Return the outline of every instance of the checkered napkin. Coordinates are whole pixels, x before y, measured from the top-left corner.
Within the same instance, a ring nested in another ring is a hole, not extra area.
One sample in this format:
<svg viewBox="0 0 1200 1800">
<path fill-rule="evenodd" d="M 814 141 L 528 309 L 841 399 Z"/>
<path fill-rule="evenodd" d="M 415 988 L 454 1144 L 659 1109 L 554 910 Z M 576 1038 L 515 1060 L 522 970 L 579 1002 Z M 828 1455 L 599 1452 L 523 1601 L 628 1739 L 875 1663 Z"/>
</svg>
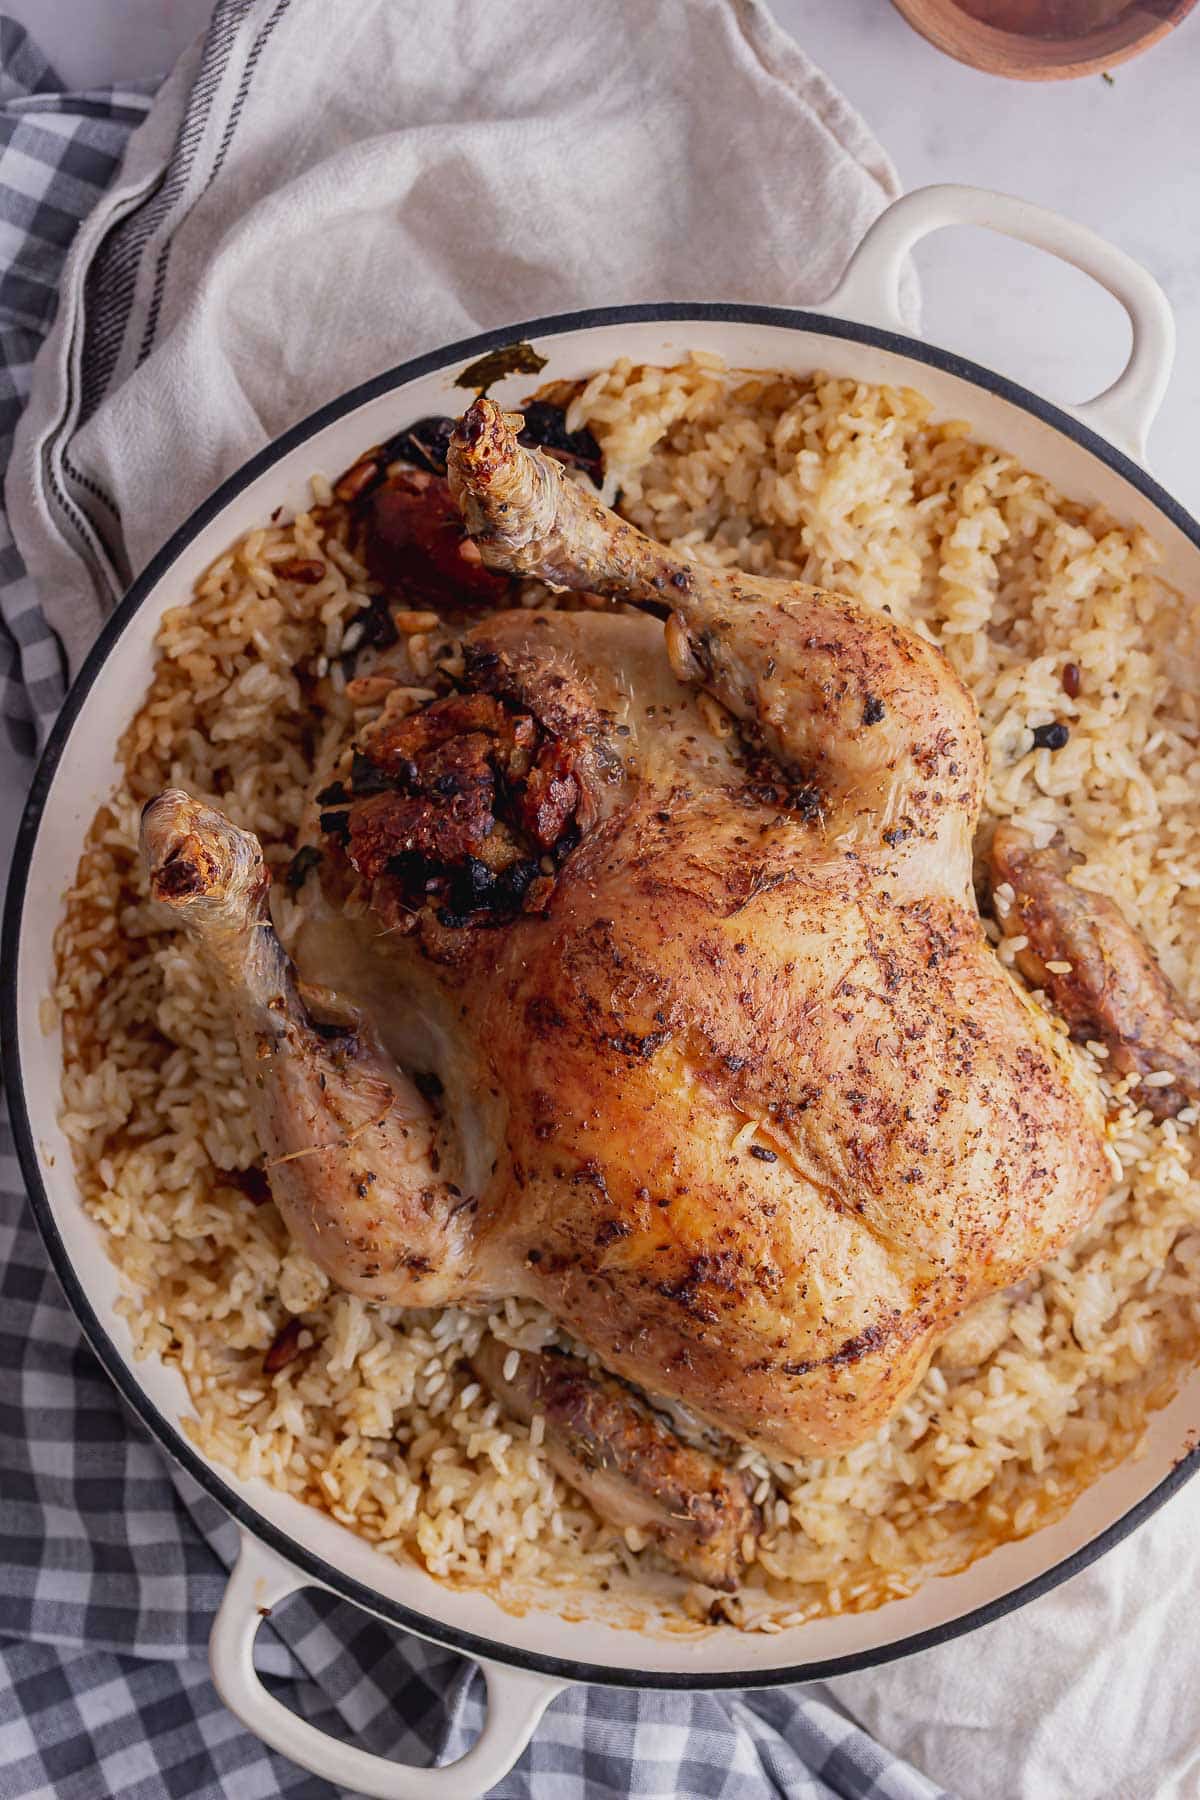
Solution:
<svg viewBox="0 0 1200 1800">
<path fill-rule="evenodd" d="M 87 1349 L 49 1268 L 29 1217 L 7 1125 L 0 1123 L 0 1800 L 194 1797 L 327 1796 L 334 1790 L 262 1747 L 221 1705 L 207 1675 L 206 1638 L 236 1550 L 236 1531 L 213 1501 L 168 1463 L 121 1403 Z M 934 1800 L 944 1792 L 880 1746 L 821 1688 L 736 1695 L 635 1693 L 573 1687 L 553 1702 L 531 1746 L 495 1794 L 597 1800 L 605 1796 L 852 1797 L 862 1800 Z M 19 26 L 0 16 L 0 467 L 7 464 L 34 357 L 53 317 L 70 241 L 114 176 L 130 133 L 148 113 L 149 95 L 137 87 L 68 96 Z M 307 1593 L 279 1608 L 260 1632 L 256 1660 L 270 1688 L 310 1722 L 384 1755 L 422 1765 L 462 1755 L 483 1722 L 482 1684 L 464 1659 L 403 1635 L 320 1593 Z M 64 695 L 66 660 L 0 512 L 0 704 L 10 745 L 0 756 L 0 788 L 11 797 L 28 781 L 31 757 Z M 218 87 L 248 102 L 261 39 L 237 31 L 251 4 L 219 5 L 209 35 L 170 79 L 189 88 L 174 157 L 142 197 L 159 222 L 180 167 L 205 131 Z M 92 320 L 88 379 L 110 368 L 103 306 Z M 146 234 L 132 234 L 128 266 L 106 269 L 117 295 L 131 283 Z"/>
</svg>

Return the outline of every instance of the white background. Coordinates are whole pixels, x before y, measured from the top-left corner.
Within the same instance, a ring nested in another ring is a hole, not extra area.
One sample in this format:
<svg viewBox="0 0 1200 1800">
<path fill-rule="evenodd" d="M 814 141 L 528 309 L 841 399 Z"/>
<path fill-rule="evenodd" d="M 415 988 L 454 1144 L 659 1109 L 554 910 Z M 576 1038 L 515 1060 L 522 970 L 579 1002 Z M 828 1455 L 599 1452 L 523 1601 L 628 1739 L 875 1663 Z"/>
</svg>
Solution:
<svg viewBox="0 0 1200 1800">
<path fill-rule="evenodd" d="M 953 179 L 1000 188 L 1065 212 L 1109 236 L 1158 275 L 1174 304 L 1179 322 L 1178 369 L 1150 449 L 1156 473 L 1186 506 L 1200 513 L 1200 73 L 1200 10 L 1161 46 L 1115 71 L 1111 87 L 1098 76 L 1068 83 L 1025 84 L 979 74 L 942 57 L 913 32 L 886 0 L 774 0 L 773 13 L 857 106 L 893 157 L 905 187 Z M 1054 400 L 1087 398 L 1117 373 L 1128 347 L 1128 328 L 1118 305 L 1079 273 L 1025 248 L 974 230 L 942 233 L 919 253 L 925 298 L 925 335 L 1015 377 Z M 6 10 L 26 24 L 72 88 L 164 72 L 184 44 L 205 25 L 212 0 L 7 0 Z M 721 297 L 719 270 L 714 272 L 714 298 Z"/>
</svg>

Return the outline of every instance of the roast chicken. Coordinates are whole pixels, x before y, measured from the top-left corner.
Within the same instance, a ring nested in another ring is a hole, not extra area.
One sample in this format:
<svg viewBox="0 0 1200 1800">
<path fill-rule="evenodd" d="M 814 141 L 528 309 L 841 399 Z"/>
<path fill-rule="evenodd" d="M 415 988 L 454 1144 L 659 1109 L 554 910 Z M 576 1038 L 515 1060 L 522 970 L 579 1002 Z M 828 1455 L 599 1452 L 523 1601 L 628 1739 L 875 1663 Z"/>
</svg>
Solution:
<svg viewBox="0 0 1200 1800">
<path fill-rule="evenodd" d="M 1111 1182 L 1098 1091 L 1062 1030 L 998 959 L 981 926 L 971 877 L 985 760 L 974 702 L 939 650 L 883 611 L 803 584 L 713 569 L 650 542 L 549 457 L 521 446 L 506 415 L 480 398 L 449 446 L 449 484 L 474 547 L 472 565 L 592 595 L 584 610 L 492 610 L 468 628 L 454 680 L 432 698 L 388 706 L 348 752 L 320 804 L 324 862 L 290 961 L 273 931 L 260 846 L 217 812 L 175 791 L 151 802 L 142 828 L 152 891 L 198 939 L 233 1008 L 273 1194 L 292 1235 L 342 1288 L 388 1306 L 489 1308 L 509 1296 L 535 1298 L 607 1373 L 518 1368 L 506 1354 L 484 1371 L 511 1409 L 545 1408 L 548 1439 L 577 1485 L 623 1473 L 670 1500 L 659 1536 L 678 1560 L 727 1585 L 749 1524 L 744 1495 L 705 1461 L 675 1470 L 631 1385 L 710 1430 L 789 1459 L 859 1445 L 896 1410 L 963 1309 L 1024 1276 L 1080 1230 Z"/>
</svg>

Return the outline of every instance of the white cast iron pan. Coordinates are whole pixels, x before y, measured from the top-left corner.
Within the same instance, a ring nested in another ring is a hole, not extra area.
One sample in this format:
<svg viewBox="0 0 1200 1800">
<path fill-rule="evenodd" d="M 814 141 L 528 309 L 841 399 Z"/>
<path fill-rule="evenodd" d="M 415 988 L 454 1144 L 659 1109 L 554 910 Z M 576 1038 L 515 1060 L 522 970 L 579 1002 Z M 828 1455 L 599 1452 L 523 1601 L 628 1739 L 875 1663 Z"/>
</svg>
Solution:
<svg viewBox="0 0 1200 1800">
<path fill-rule="evenodd" d="M 1129 1533 L 1195 1471 L 1188 1428 L 1200 1420 L 1200 1374 L 1152 1424 L 1146 1455 L 1107 1474 L 1056 1524 L 870 1614 L 819 1621 L 771 1637 L 718 1628 L 698 1640 L 676 1641 L 618 1627 L 595 1612 L 573 1624 L 538 1610 L 512 1618 L 486 1596 L 447 1589 L 415 1566 L 400 1566 L 331 1520 L 255 1480 L 243 1482 L 199 1454 L 180 1428 L 190 1409 L 181 1376 L 153 1361 L 133 1362 L 128 1330 L 113 1308 L 119 1287 L 96 1226 L 81 1208 L 68 1147 L 57 1124 L 61 1044 L 39 1028 L 38 1002 L 52 985 L 52 936 L 88 823 L 116 779 L 115 746 L 151 675 L 154 634 L 164 609 L 185 601 L 198 574 L 232 540 L 280 506 L 303 506 L 312 471 L 336 472 L 419 416 L 459 410 L 454 375 L 489 347 L 529 338 L 548 360 L 540 380 L 586 376 L 620 356 L 669 364 L 691 347 L 718 352 L 733 366 L 814 370 L 920 388 L 943 416 L 966 417 L 977 431 L 1074 497 L 1102 502 L 1120 519 L 1145 525 L 1165 551 L 1167 581 L 1200 591 L 1200 528 L 1145 472 L 1144 442 L 1168 379 L 1173 343 L 1171 313 L 1157 284 L 1125 255 L 1073 223 L 1015 200 L 966 188 L 936 187 L 903 197 L 872 227 L 826 306 L 803 312 L 735 305 L 654 305 L 583 312 L 515 326 L 420 358 L 365 384 L 297 426 L 226 482 L 157 555 L 108 623 L 73 689 L 41 762 L 20 832 L 6 913 L 3 958 L 4 1071 L 24 1173 L 49 1254 L 96 1355 L 151 1432 L 240 1523 L 243 1547 L 212 1634 L 212 1671 L 224 1699 L 254 1732 L 302 1765 L 344 1787 L 393 1800 L 432 1795 L 469 1800 L 498 1782 L 521 1752 L 547 1703 L 568 1682 L 709 1689 L 797 1682 L 882 1662 L 973 1629 L 1052 1587 Z M 905 336 L 896 303 L 904 257 L 927 232 L 961 222 L 990 227 L 1069 260 L 1114 293 L 1130 317 L 1134 341 L 1126 370 L 1102 396 L 1075 410 L 1053 406 L 994 373 Z M 399 1626 L 480 1659 L 491 1700 L 486 1728 L 471 1752 L 448 1770 L 405 1769 L 329 1738 L 285 1710 L 256 1679 L 251 1658 L 260 1612 L 303 1585 L 322 1585 Z M 531 383 L 515 376 L 494 389 L 500 401 L 515 404 Z"/>
</svg>

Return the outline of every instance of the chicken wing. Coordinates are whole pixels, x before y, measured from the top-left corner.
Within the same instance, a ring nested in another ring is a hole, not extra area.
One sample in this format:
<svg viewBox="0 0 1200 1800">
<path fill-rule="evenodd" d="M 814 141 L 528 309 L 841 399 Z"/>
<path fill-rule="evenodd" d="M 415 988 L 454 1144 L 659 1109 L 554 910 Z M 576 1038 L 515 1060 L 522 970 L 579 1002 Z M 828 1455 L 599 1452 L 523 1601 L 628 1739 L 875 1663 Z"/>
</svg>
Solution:
<svg viewBox="0 0 1200 1800">
<path fill-rule="evenodd" d="M 688 1445 L 627 1386 L 590 1369 L 582 1359 L 553 1350 L 538 1354 L 512 1352 L 489 1336 L 471 1359 L 472 1368 L 509 1414 L 527 1424 L 540 1412 L 545 1418 L 544 1452 L 558 1474 L 591 1501 L 600 1516 L 621 1527 L 634 1527 L 649 1537 L 667 1558 L 698 1581 L 727 1592 L 734 1591 L 759 1531 L 760 1519 L 743 1478 L 722 1467 L 715 1459 Z"/>
<path fill-rule="evenodd" d="M 1121 1073 L 1153 1076 L 1164 1071 L 1171 1081 L 1139 1087 L 1136 1099 L 1159 1121 L 1200 1100 L 1200 1034 L 1142 938 L 1109 897 L 1069 881 L 1073 858 L 1059 842 L 1038 850 L 1026 832 L 1005 823 L 995 833 L 991 853 L 992 889 L 1006 882 L 1013 890 L 1012 902 L 996 914 L 1006 937 L 1026 939 L 1016 956 L 1017 967 L 1033 987 L 1042 989 L 1079 1041 L 1093 1040 L 1108 1047 L 1112 1067 Z"/>
</svg>

